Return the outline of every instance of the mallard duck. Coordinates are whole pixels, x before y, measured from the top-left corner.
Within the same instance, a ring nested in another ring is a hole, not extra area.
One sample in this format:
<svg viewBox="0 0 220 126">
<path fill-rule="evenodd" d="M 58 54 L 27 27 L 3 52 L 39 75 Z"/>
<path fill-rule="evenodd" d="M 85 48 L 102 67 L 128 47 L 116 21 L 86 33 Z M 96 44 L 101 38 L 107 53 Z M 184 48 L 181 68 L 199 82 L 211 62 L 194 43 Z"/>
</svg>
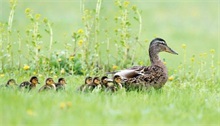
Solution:
<svg viewBox="0 0 220 126">
<path fill-rule="evenodd" d="M 93 78 L 89 76 L 85 78 L 85 80 L 84 84 L 83 84 L 76 90 L 79 91 L 83 91 L 85 89 L 86 85 L 91 84 L 92 84 L 92 82 Z"/>
<path fill-rule="evenodd" d="M 40 88 L 38 92 L 47 91 L 48 90 L 52 90 L 56 91 L 56 87 L 53 79 L 51 78 L 47 78 L 45 82 L 46 84 Z"/>
<path fill-rule="evenodd" d="M 18 86 L 16 83 L 15 79 L 9 79 L 6 84 L 5 86 L 8 87 L 12 88 L 11 87 L 13 88 Z"/>
<path fill-rule="evenodd" d="M 84 91 L 90 91 L 91 92 L 95 89 L 101 89 L 101 86 L 99 77 L 94 77 L 92 83 L 91 84 L 87 84 L 85 87 Z"/>
<path fill-rule="evenodd" d="M 166 42 L 161 38 L 156 38 L 152 40 L 149 47 L 149 54 L 151 65 L 149 66 L 134 66 L 134 67 L 123 70 L 120 71 L 115 73 L 114 76 L 118 75 L 118 76 L 122 77 L 125 82 L 126 88 L 128 89 L 131 87 L 142 87 L 144 84 L 144 87 L 154 87 L 155 89 L 159 89 L 167 82 L 168 76 L 167 69 L 163 62 L 160 59 L 158 55 L 161 52 L 167 52 L 169 53 L 178 55 L 178 53 L 177 53 L 169 47 L 168 46 Z"/>
<path fill-rule="evenodd" d="M 56 88 L 57 91 L 61 90 L 65 90 L 65 88 L 66 82 L 64 78 L 59 78 L 58 81 L 59 82 L 55 84 Z"/>
<path fill-rule="evenodd" d="M 36 76 L 32 76 L 30 79 L 30 81 L 26 81 L 22 82 L 19 86 L 20 89 L 29 89 L 29 91 L 35 88 L 36 88 L 37 84 L 40 84 L 37 77 Z"/>
</svg>

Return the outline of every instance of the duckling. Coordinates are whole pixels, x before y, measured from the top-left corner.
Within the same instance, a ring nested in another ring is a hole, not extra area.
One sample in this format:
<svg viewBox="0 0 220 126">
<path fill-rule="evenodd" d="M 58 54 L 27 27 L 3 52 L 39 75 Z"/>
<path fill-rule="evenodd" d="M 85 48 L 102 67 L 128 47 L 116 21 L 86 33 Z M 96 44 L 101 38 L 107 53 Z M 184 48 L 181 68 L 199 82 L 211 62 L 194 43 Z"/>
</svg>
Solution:
<svg viewBox="0 0 220 126">
<path fill-rule="evenodd" d="M 38 92 L 40 92 L 48 90 L 52 90 L 56 91 L 56 87 L 53 79 L 51 78 L 47 78 L 45 82 L 46 84 L 40 88 Z"/>
<path fill-rule="evenodd" d="M 55 84 L 56 88 L 56 91 L 62 90 L 66 90 L 65 89 L 66 82 L 64 78 L 59 78 L 58 81 L 59 82 Z"/>
<path fill-rule="evenodd" d="M 149 55 L 151 63 L 151 66 L 135 66 L 115 73 L 114 75 L 118 75 L 122 77 L 125 82 L 126 87 L 129 88 L 130 86 L 128 85 L 135 85 L 139 87 L 139 85 L 143 85 L 143 83 L 145 87 L 154 87 L 155 89 L 159 89 L 163 87 L 167 81 L 168 77 L 168 74 L 167 69 L 163 62 L 160 59 L 158 55 L 161 52 L 167 52 L 169 53 L 178 55 L 178 53 L 173 50 L 169 47 L 164 39 L 160 38 L 156 38 L 152 40 L 149 47 Z"/>
<path fill-rule="evenodd" d="M 77 90 L 77 91 L 81 91 L 85 90 L 86 85 L 91 84 L 92 84 L 92 82 L 93 78 L 89 76 L 85 78 L 85 80 L 84 84 L 81 85 Z"/>
<path fill-rule="evenodd" d="M 13 88 L 19 86 L 15 83 L 17 82 L 13 79 L 9 79 L 6 84 L 5 86 L 8 87 Z"/>
<path fill-rule="evenodd" d="M 104 89 L 110 86 L 109 83 L 110 82 L 114 82 L 106 76 L 103 76 L 101 79 L 101 85 L 102 89 Z"/>
<path fill-rule="evenodd" d="M 87 84 L 84 90 L 87 91 L 91 92 L 95 89 L 99 90 L 100 88 L 101 90 L 101 86 L 99 77 L 94 77 L 92 83 L 91 84 Z"/>
<path fill-rule="evenodd" d="M 36 76 L 32 76 L 30 79 L 30 81 L 26 81 L 22 82 L 19 86 L 20 89 L 28 89 L 29 91 L 36 88 L 37 84 L 40 84 L 37 77 Z"/>
</svg>

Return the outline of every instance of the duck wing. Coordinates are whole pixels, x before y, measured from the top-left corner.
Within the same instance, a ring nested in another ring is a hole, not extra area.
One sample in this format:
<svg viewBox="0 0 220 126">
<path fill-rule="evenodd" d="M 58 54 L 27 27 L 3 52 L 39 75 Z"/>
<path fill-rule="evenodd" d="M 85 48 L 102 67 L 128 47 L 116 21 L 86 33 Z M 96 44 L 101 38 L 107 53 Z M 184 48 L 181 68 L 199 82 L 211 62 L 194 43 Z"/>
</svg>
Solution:
<svg viewBox="0 0 220 126">
<path fill-rule="evenodd" d="M 133 78 L 138 76 L 142 74 L 140 73 L 142 72 L 130 69 L 124 69 L 126 70 L 122 70 L 120 71 L 115 73 L 114 76 L 119 75 L 124 81 L 124 79 Z"/>
<path fill-rule="evenodd" d="M 147 67 L 143 67 L 141 71 L 142 75 L 140 75 L 136 77 L 127 79 L 126 81 L 125 79 L 125 87 L 129 88 L 130 87 L 139 87 L 137 88 L 142 87 L 149 87 L 160 88 L 166 83 L 167 79 L 168 78 L 166 73 L 162 67 L 155 65 Z"/>
</svg>

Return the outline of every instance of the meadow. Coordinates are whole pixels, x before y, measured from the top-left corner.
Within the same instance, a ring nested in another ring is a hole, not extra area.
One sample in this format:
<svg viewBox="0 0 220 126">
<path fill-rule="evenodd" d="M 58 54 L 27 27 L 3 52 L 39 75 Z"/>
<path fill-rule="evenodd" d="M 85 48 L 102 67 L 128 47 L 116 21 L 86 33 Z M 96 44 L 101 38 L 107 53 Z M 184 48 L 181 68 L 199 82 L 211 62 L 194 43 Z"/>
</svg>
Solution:
<svg viewBox="0 0 220 126">
<path fill-rule="evenodd" d="M 45 92 L 41 93 L 35 92 L 27 93 L 14 89 L 0 88 L 0 125 L 4 126 L 43 125 L 130 125 L 140 126 L 151 125 L 179 125 L 216 126 L 220 125 L 220 67 L 220 53 L 219 49 L 220 37 L 220 2 L 216 0 L 208 1 L 191 0 L 191 1 L 168 1 L 159 0 L 155 1 L 135 0 L 117 0 L 113 1 L 91 0 L 68 0 L 64 1 L 54 0 L 34 0 L 30 1 L 22 0 L 0 0 L 0 84 L 4 85 L 9 78 L 14 78 L 18 84 L 34 75 L 39 77 L 40 84 L 38 88 L 43 85 L 46 77 L 53 77 L 55 81 L 60 77 L 64 77 L 67 82 L 67 86 L 66 91 L 60 92 Z M 130 92 L 120 91 L 113 94 L 101 93 L 82 93 L 76 92 L 77 87 L 84 83 L 85 76 L 100 76 L 109 71 L 115 71 L 136 65 L 150 65 L 148 54 L 148 49 L 150 41 L 156 37 L 160 37 L 166 40 L 167 44 L 173 49 L 179 53 L 179 55 L 174 55 L 166 53 L 160 53 L 160 57 L 168 67 L 169 79 L 165 86 L 160 91 L 140 92 L 132 91 Z"/>
</svg>

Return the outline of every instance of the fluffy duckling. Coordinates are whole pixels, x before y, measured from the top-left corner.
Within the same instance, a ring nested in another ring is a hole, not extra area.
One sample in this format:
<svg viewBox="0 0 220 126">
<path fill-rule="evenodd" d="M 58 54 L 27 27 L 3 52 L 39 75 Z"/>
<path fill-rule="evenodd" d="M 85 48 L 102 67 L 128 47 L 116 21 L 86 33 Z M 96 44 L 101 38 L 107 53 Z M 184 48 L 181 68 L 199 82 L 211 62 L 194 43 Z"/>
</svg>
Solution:
<svg viewBox="0 0 220 126">
<path fill-rule="evenodd" d="M 77 90 L 79 91 L 83 91 L 88 84 L 92 84 L 92 82 L 93 78 L 89 76 L 85 78 L 85 80 L 84 84 L 81 85 Z"/>
<path fill-rule="evenodd" d="M 56 91 L 62 90 L 66 90 L 65 89 L 66 82 L 64 78 L 59 78 L 58 81 L 59 82 L 55 84 L 56 88 Z"/>
<path fill-rule="evenodd" d="M 53 79 L 51 78 L 47 78 L 45 82 L 46 84 L 39 89 L 39 93 L 40 92 L 48 90 L 56 90 L 56 87 Z"/>
<path fill-rule="evenodd" d="M 30 81 L 26 81 L 22 82 L 19 86 L 20 89 L 29 89 L 29 91 L 36 88 L 37 84 L 40 84 L 37 77 L 36 76 L 32 76 L 30 79 Z"/>
<path fill-rule="evenodd" d="M 8 87 L 13 88 L 19 86 L 15 83 L 17 82 L 13 79 L 9 79 L 6 84 L 5 86 Z"/>
<path fill-rule="evenodd" d="M 111 85 L 108 83 L 113 81 L 106 76 L 103 76 L 101 79 L 101 86 L 103 91 Z"/>
</svg>

